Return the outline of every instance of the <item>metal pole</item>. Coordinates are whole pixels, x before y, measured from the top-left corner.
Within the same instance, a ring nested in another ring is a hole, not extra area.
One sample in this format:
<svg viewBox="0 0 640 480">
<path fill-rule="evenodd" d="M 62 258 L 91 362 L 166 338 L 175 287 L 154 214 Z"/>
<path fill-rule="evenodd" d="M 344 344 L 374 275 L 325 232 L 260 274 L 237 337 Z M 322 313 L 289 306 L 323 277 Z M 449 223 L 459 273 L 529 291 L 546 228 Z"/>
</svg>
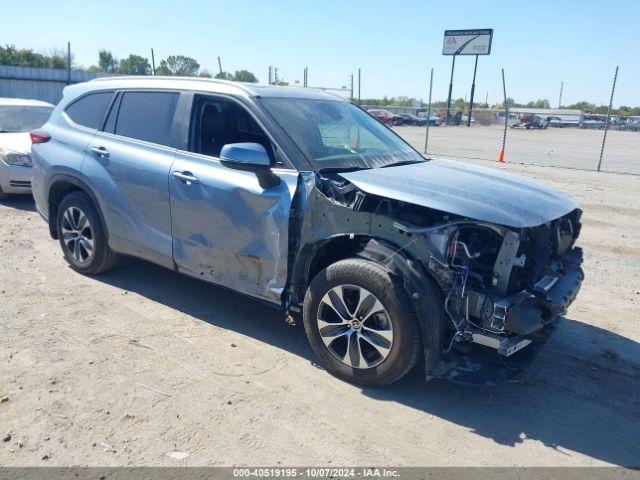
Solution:
<svg viewBox="0 0 640 480">
<path fill-rule="evenodd" d="M 501 151 L 503 156 L 506 143 L 506 139 L 508 122 L 509 112 L 509 108 L 507 100 L 506 87 L 504 71 L 502 67 L 502 75 L 503 95 L 504 99 L 505 117 L 503 137 L 502 145 L 502 149 Z"/>
<path fill-rule="evenodd" d="M 613 99 L 617 80 L 619 66 L 616 66 L 612 87 L 609 105 L 608 107 L 606 120 L 600 155 L 597 170 L 599 172 L 601 171 L 601 167 L 605 146 L 607 135 L 609 128 L 610 119 Z"/>
<path fill-rule="evenodd" d="M 361 68 L 358 68 L 358 103 L 360 106 L 361 102 Z"/>
<path fill-rule="evenodd" d="M 429 91 L 428 102 L 427 123 L 426 128 L 425 142 L 424 153 L 427 154 L 428 141 L 429 135 L 429 130 L 431 114 L 432 89 L 433 81 L 433 68 L 431 68 L 430 77 Z"/>
<path fill-rule="evenodd" d="M 154 50 L 152 47 L 151 51 L 152 69 L 152 75 L 154 76 L 156 75 L 155 58 L 154 54 Z"/>
<path fill-rule="evenodd" d="M 559 97 L 558 106 L 558 108 L 561 108 L 562 102 L 563 91 L 564 81 L 561 81 Z"/>
<path fill-rule="evenodd" d="M 488 92 L 486 92 L 485 101 L 485 109 L 489 108 L 488 107 Z"/>
<path fill-rule="evenodd" d="M 353 101 L 354 97 L 354 76 L 352 73 L 350 76 L 350 100 Z"/>
<path fill-rule="evenodd" d="M 478 59 L 478 55 L 475 56 L 475 61 L 473 79 L 472 85 L 469 105 L 469 109 L 467 123 L 467 127 L 470 127 L 471 123 L 474 96 L 475 88 L 475 82 L 477 69 Z"/>
<path fill-rule="evenodd" d="M 67 84 L 71 84 L 71 51 L 70 42 L 68 42 L 67 47 Z"/>
<path fill-rule="evenodd" d="M 452 90 L 454 71 L 456 55 L 454 53 L 452 63 L 450 82 L 449 87 L 446 115 L 445 120 L 445 125 L 449 125 L 450 110 L 451 104 Z"/>
<path fill-rule="evenodd" d="M 221 64 L 221 60 L 220 56 L 217 57 L 219 68 L 219 73 L 222 74 L 223 72 Z"/>
</svg>

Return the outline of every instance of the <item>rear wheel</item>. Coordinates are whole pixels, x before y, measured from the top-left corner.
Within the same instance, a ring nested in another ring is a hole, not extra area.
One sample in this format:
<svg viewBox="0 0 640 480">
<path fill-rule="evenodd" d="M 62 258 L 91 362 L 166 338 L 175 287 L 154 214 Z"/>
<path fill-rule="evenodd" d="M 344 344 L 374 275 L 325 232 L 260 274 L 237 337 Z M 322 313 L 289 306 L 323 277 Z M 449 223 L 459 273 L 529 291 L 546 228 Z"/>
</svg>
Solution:
<svg viewBox="0 0 640 480">
<path fill-rule="evenodd" d="M 61 247 L 63 251 L 65 258 L 74 270 L 86 274 L 99 274 L 112 268 L 118 263 L 119 255 L 111 250 L 107 242 L 107 237 L 100 218 L 90 198 L 84 192 L 73 192 L 65 197 L 59 205 L 57 217 L 57 230 Z"/>
<path fill-rule="evenodd" d="M 406 374 L 416 363 L 420 356 L 422 346 L 417 319 L 402 285 L 383 267 L 373 262 L 359 259 L 347 259 L 331 265 L 319 273 L 311 283 L 304 302 L 304 325 L 307 336 L 313 349 L 329 372 L 345 380 L 364 385 L 373 386 L 387 385 L 396 381 Z"/>
</svg>

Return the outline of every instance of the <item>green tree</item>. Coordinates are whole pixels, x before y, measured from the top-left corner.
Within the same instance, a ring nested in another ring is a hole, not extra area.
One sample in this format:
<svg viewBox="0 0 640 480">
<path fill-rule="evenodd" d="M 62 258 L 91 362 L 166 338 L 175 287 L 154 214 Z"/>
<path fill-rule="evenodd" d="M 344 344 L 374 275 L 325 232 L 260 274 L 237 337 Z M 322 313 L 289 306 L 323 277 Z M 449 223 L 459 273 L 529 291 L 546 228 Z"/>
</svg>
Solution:
<svg viewBox="0 0 640 480">
<path fill-rule="evenodd" d="M 234 79 L 233 75 L 228 72 L 222 71 L 215 75 L 216 80 L 217 79 L 226 80 L 234 80 Z"/>
<path fill-rule="evenodd" d="M 241 82 L 253 83 L 257 83 L 259 81 L 258 80 L 252 72 L 245 70 L 238 70 L 240 71 L 236 71 L 233 77 L 233 80 Z"/>
<path fill-rule="evenodd" d="M 459 98 L 452 101 L 452 110 L 464 110 L 467 106 L 467 102 L 462 98 Z"/>
<path fill-rule="evenodd" d="M 151 67 L 147 58 L 137 55 L 130 54 L 127 58 L 121 60 L 117 69 L 117 73 L 121 74 L 132 75 L 150 75 L 151 71 Z"/>
<path fill-rule="evenodd" d="M 102 49 L 98 53 L 98 65 L 97 67 L 99 71 L 107 73 L 115 73 L 118 68 L 118 60 L 114 57 L 110 51 Z"/>
<path fill-rule="evenodd" d="M 49 55 L 38 53 L 30 49 L 18 49 L 13 45 L 7 45 L 4 47 L 0 47 L 0 65 L 28 67 L 43 68 L 67 68 L 67 63 L 66 54 L 55 51 Z"/>
<path fill-rule="evenodd" d="M 586 101 L 581 101 L 574 104 L 569 105 L 563 108 L 580 110 L 587 111 L 592 111 L 596 108 L 595 105 Z"/>
<path fill-rule="evenodd" d="M 632 113 L 633 109 L 627 106 L 620 106 L 617 111 L 617 114 L 623 117 L 627 117 L 632 115 Z"/>
<path fill-rule="evenodd" d="M 172 55 L 161 61 L 159 66 L 156 70 L 156 74 L 160 75 L 177 76 L 197 76 L 200 66 L 196 60 L 192 58 L 180 55 Z"/>
<path fill-rule="evenodd" d="M 48 58 L 48 64 L 47 68 L 58 69 L 67 69 L 67 57 L 62 55 L 56 54 L 53 55 Z M 73 64 L 73 57 L 72 59 L 72 66 Z"/>
<path fill-rule="evenodd" d="M 212 78 L 212 76 L 210 72 L 208 70 L 204 69 L 203 70 L 202 69 L 198 75 L 199 77 L 208 78 Z"/>
<path fill-rule="evenodd" d="M 531 108 L 538 108 L 547 109 L 551 108 L 550 106 L 550 102 L 546 99 L 539 99 L 535 101 L 531 101 L 526 104 L 526 107 Z"/>
</svg>

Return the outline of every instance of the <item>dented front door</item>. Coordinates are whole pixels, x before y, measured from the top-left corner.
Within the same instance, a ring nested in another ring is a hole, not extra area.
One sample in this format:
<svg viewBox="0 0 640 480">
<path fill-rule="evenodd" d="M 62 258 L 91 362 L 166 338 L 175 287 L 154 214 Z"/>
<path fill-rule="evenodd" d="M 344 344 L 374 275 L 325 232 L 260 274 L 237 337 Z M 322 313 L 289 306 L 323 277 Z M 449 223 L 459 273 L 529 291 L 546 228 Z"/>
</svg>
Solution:
<svg viewBox="0 0 640 480">
<path fill-rule="evenodd" d="M 180 271 L 253 296 L 279 303 L 281 293 L 286 281 L 287 269 L 289 214 L 298 176 L 297 172 L 290 170 L 273 170 L 281 179 L 280 185 L 266 189 L 261 188 L 254 173 L 231 169 L 223 165 L 215 158 L 193 153 L 179 152 L 171 169 L 169 179 L 174 261 Z"/>
</svg>

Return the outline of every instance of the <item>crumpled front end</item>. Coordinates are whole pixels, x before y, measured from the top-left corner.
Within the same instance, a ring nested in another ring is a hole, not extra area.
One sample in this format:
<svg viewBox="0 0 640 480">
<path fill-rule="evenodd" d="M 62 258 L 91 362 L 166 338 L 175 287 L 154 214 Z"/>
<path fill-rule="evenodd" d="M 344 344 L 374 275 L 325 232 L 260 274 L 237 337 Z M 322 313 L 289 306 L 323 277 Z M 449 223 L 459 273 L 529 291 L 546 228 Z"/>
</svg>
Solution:
<svg viewBox="0 0 640 480">
<path fill-rule="evenodd" d="M 445 355 L 453 350 L 457 343 L 468 342 L 495 349 L 500 356 L 509 357 L 534 342 L 546 340 L 550 330 L 549 325 L 564 314 L 577 295 L 584 277 L 582 269 L 582 250 L 574 245 L 580 231 L 580 210 L 576 209 L 568 214 L 546 224 L 532 228 L 499 230 L 488 226 L 471 224 L 455 227 L 447 238 L 444 262 L 451 273 L 451 285 L 445 300 L 445 310 L 453 328 L 453 333 L 445 350 Z"/>
<path fill-rule="evenodd" d="M 359 257 L 378 262 L 403 281 L 419 321 L 422 334 L 426 374 L 427 378 L 442 377 L 466 383 L 503 383 L 514 370 L 504 368 L 506 363 L 520 363 L 531 356 L 547 337 L 555 320 L 565 312 L 577 294 L 584 276 L 581 268 L 582 251 L 574 245 L 579 235 L 581 212 L 572 198 L 567 200 L 560 194 L 528 197 L 530 215 L 518 218 L 519 206 L 502 206 L 502 214 L 495 218 L 465 204 L 458 205 L 461 213 L 453 213 L 430 204 L 429 191 L 425 191 L 423 205 L 398 199 L 395 191 L 367 191 L 371 185 L 356 185 L 345 177 L 354 175 L 328 173 L 317 177 L 313 175 L 298 186 L 298 201 L 293 202 L 290 250 L 296 260 L 290 263 L 289 284 L 285 291 L 288 305 L 294 312 L 299 311 L 301 300 L 311 279 L 322 267 L 344 258 Z M 442 303 L 438 305 L 427 304 L 425 286 L 433 282 L 438 288 Z M 536 200 L 543 203 L 537 211 L 533 204 Z M 503 224 L 497 220 L 514 220 Z"/>
</svg>

